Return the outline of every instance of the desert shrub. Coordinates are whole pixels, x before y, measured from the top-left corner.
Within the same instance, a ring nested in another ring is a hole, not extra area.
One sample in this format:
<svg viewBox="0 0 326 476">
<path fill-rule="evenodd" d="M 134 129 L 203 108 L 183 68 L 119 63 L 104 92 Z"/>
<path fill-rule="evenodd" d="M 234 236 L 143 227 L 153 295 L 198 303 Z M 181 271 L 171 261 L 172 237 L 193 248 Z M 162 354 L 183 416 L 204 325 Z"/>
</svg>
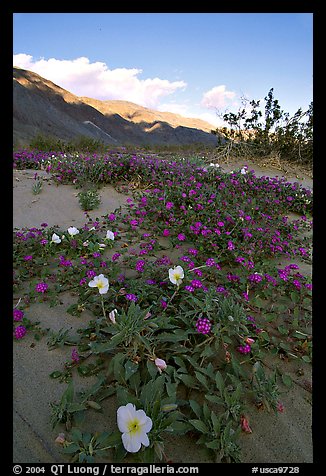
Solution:
<svg viewBox="0 0 326 476">
<path fill-rule="evenodd" d="M 236 113 L 231 112 L 218 115 L 229 125 L 212 132 L 221 136 L 226 139 L 225 143 L 219 145 L 221 154 L 228 156 L 240 156 L 265 157 L 271 155 L 277 156 L 281 159 L 312 165 L 313 157 L 313 103 L 311 102 L 307 111 L 303 111 L 300 107 L 292 117 L 281 109 L 278 100 L 274 98 L 273 87 L 265 98 L 264 112 L 260 107 L 260 100 L 256 101 L 242 98 L 242 106 Z"/>
<path fill-rule="evenodd" d="M 55 137 L 51 136 L 47 136 L 40 134 L 39 134 L 33 138 L 30 143 L 30 148 L 33 149 L 47 152 L 58 151 L 62 151 L 65 147 L 65 142 Z"/>
<path fill-rule="evenodd" d="M 79 136 L 72 140 L 68 141 L 64 141 L 55 137 L 48 135 L 47 136 L 40 134 L 34 137 L 30 143 L 30 149 L 40 150 L 44 152 L 64 152 L 69 153 L 81 151 L 84 152 L 104 152 L 105 148 L 105 145 L 102 141 L 85 136 Z"/>
</svg>

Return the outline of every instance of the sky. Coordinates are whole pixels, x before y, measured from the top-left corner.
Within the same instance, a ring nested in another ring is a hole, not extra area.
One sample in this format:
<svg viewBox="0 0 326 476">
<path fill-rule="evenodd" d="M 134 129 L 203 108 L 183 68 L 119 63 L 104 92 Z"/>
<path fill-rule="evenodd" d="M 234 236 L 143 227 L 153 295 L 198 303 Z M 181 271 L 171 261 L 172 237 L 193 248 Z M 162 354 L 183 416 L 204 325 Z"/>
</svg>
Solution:
<svg viewBox="0 0 326 476">
<path fill-rule="evenodd" d="M 133 102 L 156 110 L 174 112 L 184 116 L 200 118 L 217 127 L 224 125 L 219 116 L 226 112 L 237 112 L 241 106 L 243 98 L 258 100 L 264 105 L 264 98 L 272 87 L 282 110 L 294 114 L 300 106 L 305 111 L 313 99 L 313 13 L 13 13 L 13 65 L 33 71 L 78 96 L 86 96 L 102 100 L 119 99 Z"/>
</svg>

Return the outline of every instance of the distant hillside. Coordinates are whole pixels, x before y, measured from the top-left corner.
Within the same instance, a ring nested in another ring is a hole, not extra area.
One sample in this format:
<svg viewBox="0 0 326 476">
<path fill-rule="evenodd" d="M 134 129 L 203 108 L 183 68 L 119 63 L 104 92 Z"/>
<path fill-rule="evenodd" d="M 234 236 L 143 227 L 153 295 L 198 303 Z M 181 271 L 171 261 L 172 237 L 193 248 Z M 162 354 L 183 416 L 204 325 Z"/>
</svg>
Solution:
<svg viewBox="0 0 326 476">
<path fill-rule="evenodd" d="M 27 145 L 36 136 L 40 134 L 55 137 L 62 140 L 71 140 L 81 136 L 85 136 L 102 141 L 108 145 L 181 145 L 202 144 L 206 146 L 215 146 L 218 138 L 209 132 L 214 127 L 199 119 L 186 118 L 177 114 L 152 110 L 127 101 L 112 100 L 108 101 L 101 101 L 91 98 L 79 97 L 34 73 L 14 66 L 13 71 L 13 134 L 14 144 Z"/>
</svg>

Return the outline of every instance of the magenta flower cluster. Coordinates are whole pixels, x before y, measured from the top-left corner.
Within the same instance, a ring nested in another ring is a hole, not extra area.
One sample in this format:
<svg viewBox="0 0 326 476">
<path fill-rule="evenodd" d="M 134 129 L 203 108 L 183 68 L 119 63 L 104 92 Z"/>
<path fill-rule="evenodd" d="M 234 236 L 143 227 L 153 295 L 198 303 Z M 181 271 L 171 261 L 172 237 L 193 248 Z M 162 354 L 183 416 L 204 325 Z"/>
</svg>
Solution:
<svg viewBox="0 0 326 476">
<path fill-rule="evenodd" d="M 35 288 L 36 292 L 41 293 L 45 294 L 44 293 L 48 290 L 48 284 L 44 282 L 41 282 L 37 284 Z"/>
<path fill-rule="evenodd" d="M 210 320 L 208 318 L 204 317 L 205 318 L 198 318 L 197 322 L 196 323 L 196 328 L 199 333 L 207 335 L 211 330 L 211 326 L 212 327 Z"/>
</svg>

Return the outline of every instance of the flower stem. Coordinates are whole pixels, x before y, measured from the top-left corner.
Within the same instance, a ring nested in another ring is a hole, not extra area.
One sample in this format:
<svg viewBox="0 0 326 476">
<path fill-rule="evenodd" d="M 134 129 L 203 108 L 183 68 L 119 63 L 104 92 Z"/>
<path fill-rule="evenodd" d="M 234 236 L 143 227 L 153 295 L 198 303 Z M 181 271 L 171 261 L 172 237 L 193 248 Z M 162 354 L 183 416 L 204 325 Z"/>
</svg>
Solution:
<svg viewBox="0 0 326 476">
<path fill-rule="evenodd" d="M 101 297 L 101 301 L 103 313 L 104 318 L 106 319 L 106 313 L 104 305 L 104 299 L 102 295 Z"/>
</svg>

